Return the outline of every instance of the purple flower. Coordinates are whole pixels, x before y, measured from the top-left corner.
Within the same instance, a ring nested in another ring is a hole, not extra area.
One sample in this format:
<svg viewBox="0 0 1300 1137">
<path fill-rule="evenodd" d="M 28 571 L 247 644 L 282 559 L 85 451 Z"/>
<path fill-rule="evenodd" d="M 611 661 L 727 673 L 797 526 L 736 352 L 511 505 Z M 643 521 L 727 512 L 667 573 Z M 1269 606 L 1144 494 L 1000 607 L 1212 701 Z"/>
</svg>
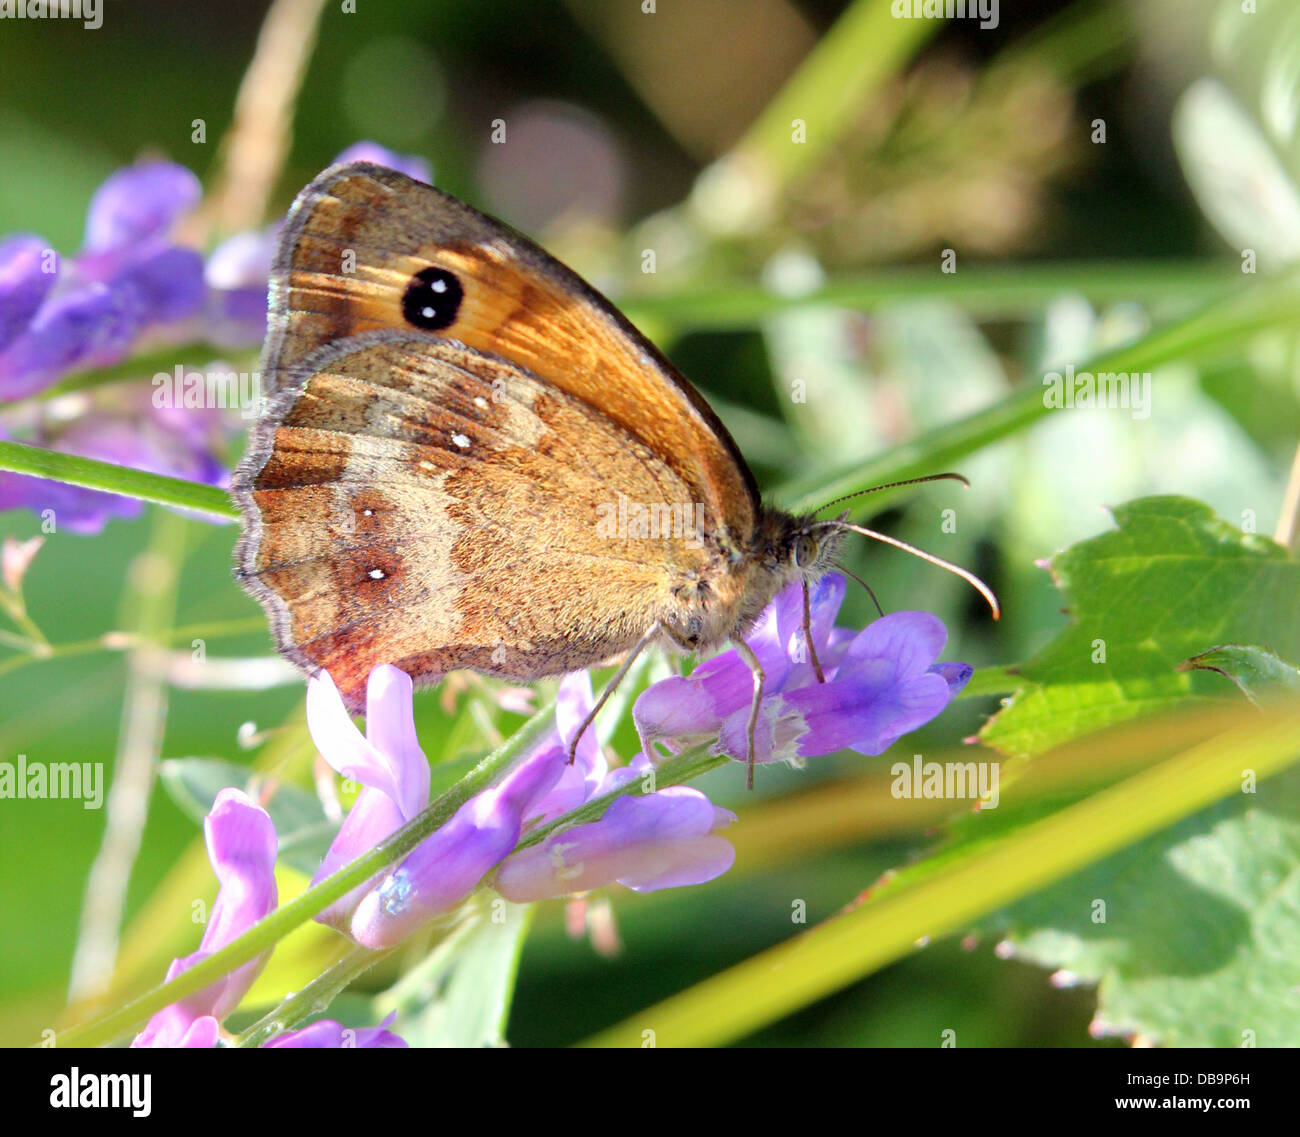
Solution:
<svg viewBox="0 0 1300 1137">
<path fill-rule="evenodd" d="M 417 815 L 427 805 L 430 781 L 429 765 L 416 739 L 412 714 L 412 683 L 409 675 L 397 668 L 385 664 L 372 670 L 368 681 L 365 737 L 355 726 L 330 675 L 322 670 L 308 679 L 306 704 L 308 729 L 318 750 L 334 770 L 363 787 L 311 882 L 315 885 L 373 847 Z M 319 914 L 316 919 L 348 932 L 351 914 L 370 885 L 363 884 Z"/>
<path fill-rule="evenodd" d="M 178 221 L 197 206 L 201 198 L 201 186 L 194 174 L 182 166 L 162 161 L 149 161 L 115 171 L 96 190 L 89 206 L 82 255 L 115 258 L 130 256 L 130 248 L 166 235 Z"/>
<path fill-rule="evenodd" d="M 486 875 L 512 851 L 519 840 L 525 818 L 532 813 L 532 807 L 559 778 L 565 763 L 565 751 L 553 746 L 520 763 L 495 786 L 471 798 L 443 826 L 421 844 L 362 899 L 351 921 L 351 935 L 362 945 L 376 949 L 398 943 L 437 914 L 450 910 L 468 896 Z"/>
<path fill-rule="evenodd" d="M 197 178 L 182 166 L 153 160 L 114 172 L 96 191 L 88 211 L 85 242 L 80 253 L 65 267 L 36 237 L 23 235 L 0 242 L 0 295 L 6 314 L 0 322 L 0 398 L 13 400 L 39 392 L 74 367 L 104 366 L 124 358 L 137 338 L 151 326 L 176 322 L 197 313 L 203 302 L 202 256 L 196 251 L 173 244 L 170 233 L 176 222 L 196 206 L 201 193 Z"/>
<path fill-rule="evenodd" d="M 561 779 L 565 752 L 556 744 L 537 751 L 495 785 L 466 802 L 446 823 L 381 878 L 358 887 L 316 918 L 340 928 L 366 947 L 385 947 L 397 942 L 426 921 L 461 902 L 515 846 L 529 808 Z M 430 776 L 427 760 L 419 747 L 414 728 L 411 679 L 399 669 L 386 664 L 372 670 L 367 687 L 366 733 L 364 738 L 352 722 L 335 684 L 325 671 L 308 680 L 307 714 L 309 729 L 321 755 L 334 770 L 364 786 L 313 880 L 314 884 L 356 858 L 413 818 L 427 803 Z"/>
<path fill-rule="evenodd" d="M 19 234 L 0 241 L 0 356 L 17 339 L 40 308 L 55 281 L 54 271 L 43 271 L 55 263 L 54 254 L 38 236 Z"/>
<path fill-rule="evenodd" d="M 171 963 L 166 978 L 170 980 L 228 944 L 276 907 L 277 893 L 274 871 L 278 842 L 269 814 L 237 789 L 224 789 L 219 793 L 204 825 L 209 858 L 221 886 L 198 950 Z M 215 1046 L 219 1021 L 234 1010 L 269 958 L 269 950 L 196 994 L 157 1012 L 131 1045 L 137 1047 Z"/>
<path fill-rule="evenodd" d="M 626 795 L 616 798 L 598 821 L 564 829 L 506 859 L 494 878 L 493 887 L 508 899 L 520 903 L 591 890 L 615 882 L 639 892 L 702 883 L 725 873 L 735 860 L 734 846 L 714 832 L 736 820 L 733 812 L 714 806 L 701 792 L 681 785 L 642 796 Z"/>
<path fill-rule="evenodd" d="M 497 784 L 471 798 L 445 824 L 379 880 L 368 882 L 319 916 L 374 949 L 394 944 L 434 917 L 462 902 L 498 864 L 509 884 L 499 890 L 508 896 L 561 896 L 619 881 L 641 891 L 709 880 L 730 868 L 735 853 L 728 843 L 711 835 L 735 816 L 714 807 L 699 791 L 677 788 L 613 803 L 601 820 L 550 835 L 545 841 L 511 857 L 523 834 L 633 779 L 653 779 L 653 770 L 643 758 L 611 771 L 592 731 L 584 735 L 572 766 L 566 763 L 567 745 L 593 704 L 589 675 L 581 673 L 565 677 L 557 700 L 557 726 Z M 365 737 L 354 725 L 331 678 L 323 672 L 309 680 L 308 725 L 324 760 L 335 770 L 362 783 L 362 791 L 312 883 L 324 878 L 409 821 L 425 804 L 429 781 L 428 766 L 415 738 L 409 677 L 387 664 L 375 669 L 369 678 Z M 569 847 L 582 850 L 583 865 L 575 872 L 575 861 L 564 857 Z"/>
<path fill-rule="evenodd" d="M 261 343 L 266 333 L 269 278 L 282 221 L 278 221 L 265 229 L 236 234 L 219 245 L 209 256 L 204 271 L 208 292 L 204 315 L 205 334 L 208 341 L 223 348 L 253 347 Z"/>
<path fill-rule="evenodd" d="M 327 1019 L 319 1020 L 304 1028 L 279 1035 L 264 1044 L 263 1048 L 407 1048 L 408 1044 L 399 1036 L 386 1029 L 396 1016 L 394 1011 L 378 1027 L 360 1028 L 346 1028 L 336 1021 Z"/>
<path fill-rule="evenodd" d="M 946 631 L 939 618 L 924 612 L 899 612 L 882 617 L 857 634 L 832 624 L 844 597 L 844 577 L 829 573 L 814 586 L 811 608 L 813 645 L 827 682 L 819 682 L 802 637 L 802 586 L 793 583 L 775 598 L 748 639 L 767 675 L 755 735 L 756 762 L 794 761 L 847 749 L 870 755 L 880 754 L 901 736 L 937 716 L 968 681 L 973 669 L 963 664 L 934 662 L 946 642 Z M 644 746 L 665 738 L 680 744 L 716 738 L 715 752 L 746 761 L 747 733 L 753 686 L 752 672 L 734 649 L 706 661 L 689 676 L 666 679 L 641 694 L 633 710 Z"/>
<path fill-rule="evenodd" d="M 171 963 L 166 976 L 169 981 L 234 940 L 277 907 L 277 889 L 274 870 L 279 841 L 268 813 L 236 788 L 221 789 L 204 823 L 209 858 L 221 886 L 198 951 Z M 237 1007 L 272 953 L 268 950 L 203 990 L 156 1013 L 131 1045 L 137 1048 L 215 1048 L 219 1042 L 221 1021 Z M 394 1016 L 390 1016 L 379 1027 L 351 1030 L 332 1020 L 321 1020 L 301 1030 L 287 1032 L 264 1044 L 268 1047 L 324 1048 L 329 1047 L 385 1048 L 406 1047 L 404 1040 L 386 1029 Z"/>
</svg>

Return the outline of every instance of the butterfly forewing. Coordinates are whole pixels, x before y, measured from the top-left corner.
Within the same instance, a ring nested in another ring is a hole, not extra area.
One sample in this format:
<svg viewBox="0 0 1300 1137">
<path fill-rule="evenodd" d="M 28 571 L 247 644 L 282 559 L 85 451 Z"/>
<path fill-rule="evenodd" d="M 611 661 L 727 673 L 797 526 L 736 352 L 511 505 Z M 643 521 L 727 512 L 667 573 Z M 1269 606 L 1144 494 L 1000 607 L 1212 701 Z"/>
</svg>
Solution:
<svg viewBox="0 0 1300 1137">
<path fill-rule="evenodd" d="M 672 465 L 693 494 L 738 542 L 749 537 L 755 521 L 757 498 L 752 476 L 728 434 L 700 396 L 602 296 L 525 237 L 442 192 L 383 167 L 356 163 L 326 171 L 300 194 L 284 230 L 272 284 L 270 328 L 263 364 L 264 379 L 274 388 L 318 347 L 365 331 L 413 328 L 411 317 L 428 311 L 427 322 L 413 326 L 507 360 L 593 407 Z M 432 306 L 410 305 L 411 288 L 423 273 L 446 274 L 427 283 L 446 286 L 441 294 L 426 290 Z"/>
</svg>

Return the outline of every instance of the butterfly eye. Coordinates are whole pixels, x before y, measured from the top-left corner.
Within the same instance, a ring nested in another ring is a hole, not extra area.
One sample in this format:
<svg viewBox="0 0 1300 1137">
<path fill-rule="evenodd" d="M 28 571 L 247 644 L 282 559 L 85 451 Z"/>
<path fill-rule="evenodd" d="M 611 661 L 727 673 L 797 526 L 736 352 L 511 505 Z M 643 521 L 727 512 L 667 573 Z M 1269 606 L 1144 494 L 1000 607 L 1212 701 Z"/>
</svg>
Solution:
<svg viewBox="0 0 1300 1137">
<path fill-rule="evenodd" d="M 409 283 L 402 301 L 403 315 L 410 324 L 425 331 L 437 331 L 448 327 L 455 322 L 463 297 L 463 290 L 455 275 L 442 268 L 430 267 L 416 274 Z"/>
<path fill-rule="evenodd" d="M 808 567 L 815 563 L 819 550 L 819 544 L 813 536 L 807 533 L 801 533 L 796 538 L 792 553 L 793 564 L 797 567 Z"/>
</svg>

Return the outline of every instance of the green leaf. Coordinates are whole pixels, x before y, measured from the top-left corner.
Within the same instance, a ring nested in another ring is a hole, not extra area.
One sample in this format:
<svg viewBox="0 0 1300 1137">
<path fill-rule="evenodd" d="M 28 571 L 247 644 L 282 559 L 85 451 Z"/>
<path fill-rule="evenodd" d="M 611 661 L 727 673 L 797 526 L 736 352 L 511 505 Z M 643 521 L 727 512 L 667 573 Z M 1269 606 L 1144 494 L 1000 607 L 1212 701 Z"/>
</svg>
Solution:
<svg viewBox="0 0 1300 1137">
<path fill-rule="evenodd" d="M 1210 717 L 1232 723 L 1226 732 L 1217 729 L 1193 745 L 1119 783 L 1027 824 L 982 839 L 974 832 L 960 849 L 903 868 L 831 919 L 628 1018 L 584 1041 L 587 1046 L 641 1046 L 647 1030 L 654 1032 L 657 1046 L 705 1046 L 738 1039 L 760 1026 L 806 1006 L 914 950 L 917 940 L 966 930 L 980 920 L 1063 878 L 1077 878 L 1086 867 L 1156 833 L 1221 799 L 1240 795 L 1243 769 L 1255 770 L 1261 780 L 1291 767 L 1300 753 L 1300 709 L 1293 707 L 1258 710 L 1245 722 L 1225 707 Z M 1287 991 L 1271 985 L 1267 992 L 1283 1001 L 1295 999 L 1295 965 L 1291 963 Z M 1294 904 L 1294 881 L 1276 879 L 1281 904 Z M 1290 952 L 1284 922 L 1272 943 L 1279 960 Z M 1124 727 L 1121 733 L 1145 731 L 1145 725 Z M 1000 809 L 974 815 L 984 819 L 1001 813 Z M 1276 800 L 1259 794 L 1272 810 Z M 1235 877 L 1219 890 L 1229 892 Z"/>
<path fill-rule="evenodd" d="M 1234 683 L 1252 703 L 1258 705 L 1270 698 L 1300 691 L 1300 669 L 1282 660 L 1271 649 L 1250 645 L 1229 644 L 1217 647 L 1186 660 L 1179 668 L 1186 670 L 1210 670 L 1223 675 Z"/>
<path fill-rule="evenodd" d="M 1099 984 L 1094 1033 L 1137 1035 L 1171 1047 L 1300 1046 L 1300 976 L 1291 946 L 1300 940 L 1300 771 L 1293 769 L 1250 792 L 1242 792 L 1015 905 L 1005 917 L 1008 949 L 1018 958 L 1057 969 L 1059 983 L 1087 982 Z"/>
<path fill-rule="evenodd" d="M 375 1001 L 377 1016 L 382 1017 L 395 1010 L 399 1016 L 391 1028 L 413 1047 L 477 1047 L 506 1045 L 504 1033 L 515 986 L 519 958 L 531 918 L 531 908 L 493 898 L 432 951 L 424 963 L 408 972 L 397 986 Z"/>
<path fill-rule="evenodd" d="M 263 803 L 273 822 L 279 839 L 278 860 L 309 877 L 316 872 L 338 829 L 338 824 L 328 819 L 316 797 L 299 786 L 277 783 L 269 801 Z M 246 767 L 217 759 L 187 758 L 167 760 L 161 764 L 160 775 L 164 788 L 182 811 L 201 824 L 210 811 L 218 793 L 228 787 L 244 789 L 250 781 L 250 770 Z"/>
<path fill-rule="evenodd" d="M 1075 737 L 1146 713 L 1189 705 L 1219 693 L 1209 679 L 1179 668 L 1186 659 L 1221 643 L 1267 644 L 1284 658 L 1300 658 L 1300 563 L 1270 539 L 1245 533 L 1216 518 L 1206 505 L 1186 498 L 1156 497 L 1137 500 L 1112 511 L 1118 528 L 1076 545 L 1052 559 L 1050 570 L 1071 605 L 1072 623 L 1018 672 L 1023 686 L 981 732 L 980 739 L 1013 757 L 1030 756 Z"/>
</svg>

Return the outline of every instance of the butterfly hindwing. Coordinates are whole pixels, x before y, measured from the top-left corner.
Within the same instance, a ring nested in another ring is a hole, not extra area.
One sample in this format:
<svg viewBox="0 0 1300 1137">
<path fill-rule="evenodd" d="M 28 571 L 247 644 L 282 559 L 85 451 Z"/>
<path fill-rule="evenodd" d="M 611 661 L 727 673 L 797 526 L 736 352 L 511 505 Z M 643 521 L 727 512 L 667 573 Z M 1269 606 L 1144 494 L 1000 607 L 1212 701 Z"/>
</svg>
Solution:
<svg viewBox="0 0 1300 1137">
<path fill-rule="evenodd" d="M 690 491 L 671 467 L 586 403 L 499 358 L 434 338 L 373 330 L 319 350 L 303 361 L 257 426 L 234 486 L 247 523 L 238 553 L 241 579 L 271 615 L 280 649 L 306 669 L 327 668 L 353 707 L 361 705 L 368 671 L 378 663 L 394 663 L 423 681 L 462 666 L 521 679 L 591 666 L 629 649 L 654 621 L 674 580 L 703 568 L 705 553 L 697 541 L 611 535 L 600 527 L 620 501 L 690 502 Z M 592 604 L 592 585 L 599 582 L 602 603 Z"/>
</svg>

